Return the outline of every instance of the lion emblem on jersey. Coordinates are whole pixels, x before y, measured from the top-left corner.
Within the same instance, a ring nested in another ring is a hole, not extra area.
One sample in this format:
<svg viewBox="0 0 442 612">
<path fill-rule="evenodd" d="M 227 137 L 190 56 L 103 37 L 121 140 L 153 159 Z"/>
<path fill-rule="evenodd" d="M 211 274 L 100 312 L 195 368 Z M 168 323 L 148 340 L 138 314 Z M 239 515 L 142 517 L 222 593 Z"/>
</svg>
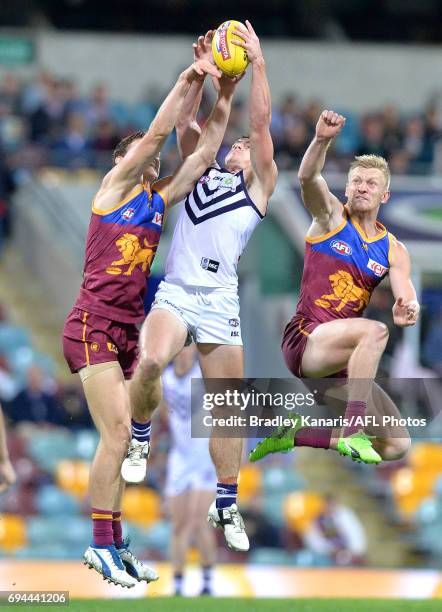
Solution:
<svg viewBox="0 0 442 612">
<path fill-rule="evenodd" d="M 367 306 L 370 299 L 370 294 L 367 290 L 356 285 L 353 278 L 349 272 L 343 270 L 339 270 L 329 276 L 333 293 L 326 295 L 322 295 L 320 299 L 315 299 L 315 304 L 323 308 L 327 309 L 331 308 L 337 312 L 341 312 L 348 303 L 357 303 L 352 309 L 355 313 Z"/>
<path fill-rule="evenodd" d="M 117 275 L 122 273 L 120 266 L 129 265 L 128 269 L 124 273 L 124 275 L 130 276 L 137 265 L 140 264 L 143 272 L 147 271 L 148 266 L 150 266 L 153 259 L 158 242 L 154 244 L 149 244 L 145 237 L 144 240 L 145 249 L 141 247 L 138 236 L 126 233 L 116 241 L 115 245 L 122 255 L 121 259 L 113 261 L 106 271 L 109 274 Z"/>
</svg>

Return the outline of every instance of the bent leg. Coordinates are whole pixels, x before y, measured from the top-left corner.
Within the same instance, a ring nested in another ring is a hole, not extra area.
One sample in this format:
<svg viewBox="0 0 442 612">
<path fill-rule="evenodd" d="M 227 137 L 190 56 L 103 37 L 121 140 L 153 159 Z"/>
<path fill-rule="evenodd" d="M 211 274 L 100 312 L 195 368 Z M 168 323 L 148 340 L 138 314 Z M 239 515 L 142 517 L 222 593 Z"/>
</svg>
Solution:
<svg viewBox="0 0 442 612">
<path fill-rule="evenodd" d="M 302 360 L 302 373 L 307 378 L 327 377 L 336 373 L 343 369 L 348 368 L 348 376 L 352 379 L 375 378 L 379 362 L 388 340 L 388 331 L 385 325 L 379 322 L 361 318 L 349 319 L 336 320 L 321 324 L 309 335 Z"/>
<path fill-rule="evenodd" d="M 187 329 L 181 321 L 167 310 L 157 308 L 150 313 L 143 324 L 140 336 L 140 352 L 139 361 L 130 385 L 130 397 L 132 408 L 132 415 L 134 420 L 141 423 L 149 421 L 153 412 L 160 402 L 162 397 L 161 382 L 161 375 L 165 367 L 181 350 L 185 344 L 187 336 Z"/>
<path fill-rule="evenodd" d="M 382 425 L 381 432 L 379 436 L 379 428 L 375 428 L 371 432 L 369 427 L 366 432 L 377 436 L 373 442 L 373 446 L 380 455 L 384 461 L 390 461 L 398 460 L 404 457 L 409 450 L 411 443 L 411 439 L 408 431 L 405 427 L 397 425 Z M 374 383 L 371 396 L 368 405 L 368 414 L 374 414 L 377 418 L 378 422 L 382 424 L 384 417 L 392 417 L 395 421 L 401 418 L 399 410 L 393 401 L 389 396 L 378 384 Z"/>
</svg>

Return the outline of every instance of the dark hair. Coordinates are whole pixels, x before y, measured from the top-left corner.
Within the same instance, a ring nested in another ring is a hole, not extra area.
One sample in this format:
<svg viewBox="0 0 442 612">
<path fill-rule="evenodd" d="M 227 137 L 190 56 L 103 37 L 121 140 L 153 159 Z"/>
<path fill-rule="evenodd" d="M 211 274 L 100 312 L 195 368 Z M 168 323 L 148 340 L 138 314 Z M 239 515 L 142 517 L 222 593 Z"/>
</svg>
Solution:
<svg viewBox="0 0 442 612">
<path fill-rule="evenodd" d="M 136 140 L 143 138 L 146 133 L 145 131 L 140 130 L 129 135 L 122 139 L 116 146 L 113 152 L 112 159 L 114 165 L 117 157 L 123 157 L 126 155 L 129 145 Z"/>
</svg>

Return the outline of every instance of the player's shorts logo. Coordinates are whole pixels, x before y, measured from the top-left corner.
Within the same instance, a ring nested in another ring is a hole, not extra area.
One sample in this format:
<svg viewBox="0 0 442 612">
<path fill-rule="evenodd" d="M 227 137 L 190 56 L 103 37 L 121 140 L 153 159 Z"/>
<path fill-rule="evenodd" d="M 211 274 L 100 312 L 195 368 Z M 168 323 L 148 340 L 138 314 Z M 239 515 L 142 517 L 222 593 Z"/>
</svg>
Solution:
<svg viewBox="0 0 442 612">
<path fill-rule="evenodd" d="M 238 327 L 240 323 L 238 319 L 236 318 L 231 318 L 230 320 L 229 318 L 228 324 L 233 327 Z"/>
<path fill-rule="evenodd" d="M 343 241 L 338 239 L 337 239 L 330 241 L 330 245 L 333 250 L 338 254 L 347 256 L 351 255 L 352 251 L 352 249 L 350 245 Z"/>
<path fill-rule="evenodd" d="M 117 354 L 118 354 L 118 350 L 114 343 L 110 343 L 112 342 L 107 342 L 107 347 L 108 351 L 113 352 Z"/>
<path fill-rule="evenodd" d="M 217 273 L 219 266 L 219 262 L 212 260 L 208 258 L 202 257 L 201 262 L 201 267 L 206 270 L 215 273 Z"/>
<path fill-rule="evenodd" d="M 370 258 L 368 262 L 367 266 L 376 276 L 381 277 L 385 275 L 387 273 L 388 269 Z"/>
<path fill-rule="evenodd" d="M 100 344 L 96 342 L 92 342 L 90 345 L 91 350 L 96 353 L 99 352 L 100 348 Z"/>
<path fill-rule="evenodd" d="M 136 265 L 140 264 L 144 274 L 150 266 L 154 256 L 159 242 L 150 245 L 144 237 L 144 244 L 146 248 L 141 248 L 139 237 L 126 232 L 123 236 L 116 240 L 115 245 L 122 255 L 121 259 L 113 261 L 110 266 L 106 268 L 106 273 L 113 275 L 118 275 L 122 273 L 122 270 L 119 266 L 127 265 L 128 267 L 124 274 L 130 277 Z"/>
<path fill-rule="evenodd" d="M 239 335 L 239 331 L 235 330 L 233 331 L 231 331 L 231 337 L 239 337 L 240 333 Z"/>
<path fill-rule="evenodd" d="M 133 208 L 128 208 L 124 212 L 123 211 L 121 215 L 124 220 L 129 220 L 133 217 L 135 213 L 135 209 Z"/>
<path fill-rule="evenodd" d="M 323 294 L 320 298 L 315 300 L 315 304 L 325 309 L 331 309 L 337 312 L 341 312 L 348 303 L 355 303 L 355 306 L 350 310 L 357 312 L 361 310 L 367 306 L 370 298 L 370 294 L 367 290 L 356 285 L 353 278 L 350 273 L 344 270 L 339 270 L 335 273 L 328 276 L 331 283 L 332 294 Z"/>
</svg>

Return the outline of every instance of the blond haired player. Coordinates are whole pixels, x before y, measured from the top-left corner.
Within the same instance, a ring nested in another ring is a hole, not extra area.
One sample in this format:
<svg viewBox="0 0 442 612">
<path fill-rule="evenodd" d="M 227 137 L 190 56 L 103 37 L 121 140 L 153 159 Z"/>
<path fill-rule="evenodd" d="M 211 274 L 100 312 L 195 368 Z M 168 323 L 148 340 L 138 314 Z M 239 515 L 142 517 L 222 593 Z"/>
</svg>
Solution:
<svg viewBox="0 0 442 612">
<path fill-rule="evenodd" d="M 250 136 L 236 141 L 226 157 L 223 169 L 215 163 L 215 155 L 187 190 L 167 260 L 165 281 L 160 285 L 152 311 L 147 318 L 142 331 L 140 360 L 130 390 L 135 421 L 147 422 L 161 399 L 160 375 L 164 368 L 183 347 L 190 336 L 196 341 L 202 373 L 205 378 L 229 378 L 240 379 L 244 376 L 243 353 L 239 313 L 237 262 L 253 230 L 266 214 L 268 201 L 275 187 L 277 171 L 273 158 L 273 145 L 270 133 L 271 100 L 263 56 L 258 38 L 250 23 L 237 32 L 242 39 L 236 43 L 246 49 L 251 65 L 252 76 L 250 94 L 249 121 Z M 216 438 L 211 436 L 210 451 L 218 476 L 217 498 L 208 511 L 211 524 L 222 527 L 229 548 L 248 551 L 249 543 L 236 503 L 238 474 L 240 466 L 243 441 L 237 438 Z M 132 473 L 132 460 L 130 452 L 124 466 L 125 475 Z M 192 108 L 200 91 L 196 84 L 191 92 L 194 97 L 188 103 Z M 140 471 L 137 456 L 133 471 L 138 479 Z M 186 126 L 193 132 L 197 127 L 190 120 Z M 216 140 L 220 145 L 224 131 Z M 165 184 L 162 188 L 167 196 L 168 188 Z"/>
<path fill-rule="evenodd" d="M 411 266 L 408 251 L 377 219 L 380 207 L 387 204 L 390 196 L 390 173 L 386 160 L 379 156 L 367 155 L 356 157 L 350 167 L 345 193 L 347 200 L 344 206 L 330 191 L 321 173 L 329 146 L 345 125 L 344 116 L 330 110 L 324 110 L 318 120 L 315 137 L 304 155 L 298 172 L 304 205 L 313 217 L 307 234 L 304 267 L 300 297 L 295 315 L 285 328 L 282 347 L 287 366 L 295 376 L 308 378 L 333 377 L 348 379 L 348 399 L 345 416 L 349 423 L 342 431 L 330 428 L 302 428 L 300 415 L 293 415 L 294 426 L 283 430 L 279 429 L 271 436 L 263 440 L 251 454 L 250 459 L 255 461 L 273 452 L 284 451 L 300 446 L 335 449 L 357 461 L 376 464 L 383 460 L 395 460 L 404 456 L 411 444 L 405 428 L 396 428 L 394 433 L 371 440 L 358 426 L 367 414 L 367 402 L 382 407 L 382 412 L 399 418 L 399 412 L 390 399 L 373 381 L 388 338 L 388 330 L 385 324 L 362 318 L 363 311 L 368 304 L 373 290 L 388 273 L 395 302 L 392 313 L 394 323 L 401 327 L 415 325 L 419 315 L 419 306 L 410 276 Z"/>
</svg>

